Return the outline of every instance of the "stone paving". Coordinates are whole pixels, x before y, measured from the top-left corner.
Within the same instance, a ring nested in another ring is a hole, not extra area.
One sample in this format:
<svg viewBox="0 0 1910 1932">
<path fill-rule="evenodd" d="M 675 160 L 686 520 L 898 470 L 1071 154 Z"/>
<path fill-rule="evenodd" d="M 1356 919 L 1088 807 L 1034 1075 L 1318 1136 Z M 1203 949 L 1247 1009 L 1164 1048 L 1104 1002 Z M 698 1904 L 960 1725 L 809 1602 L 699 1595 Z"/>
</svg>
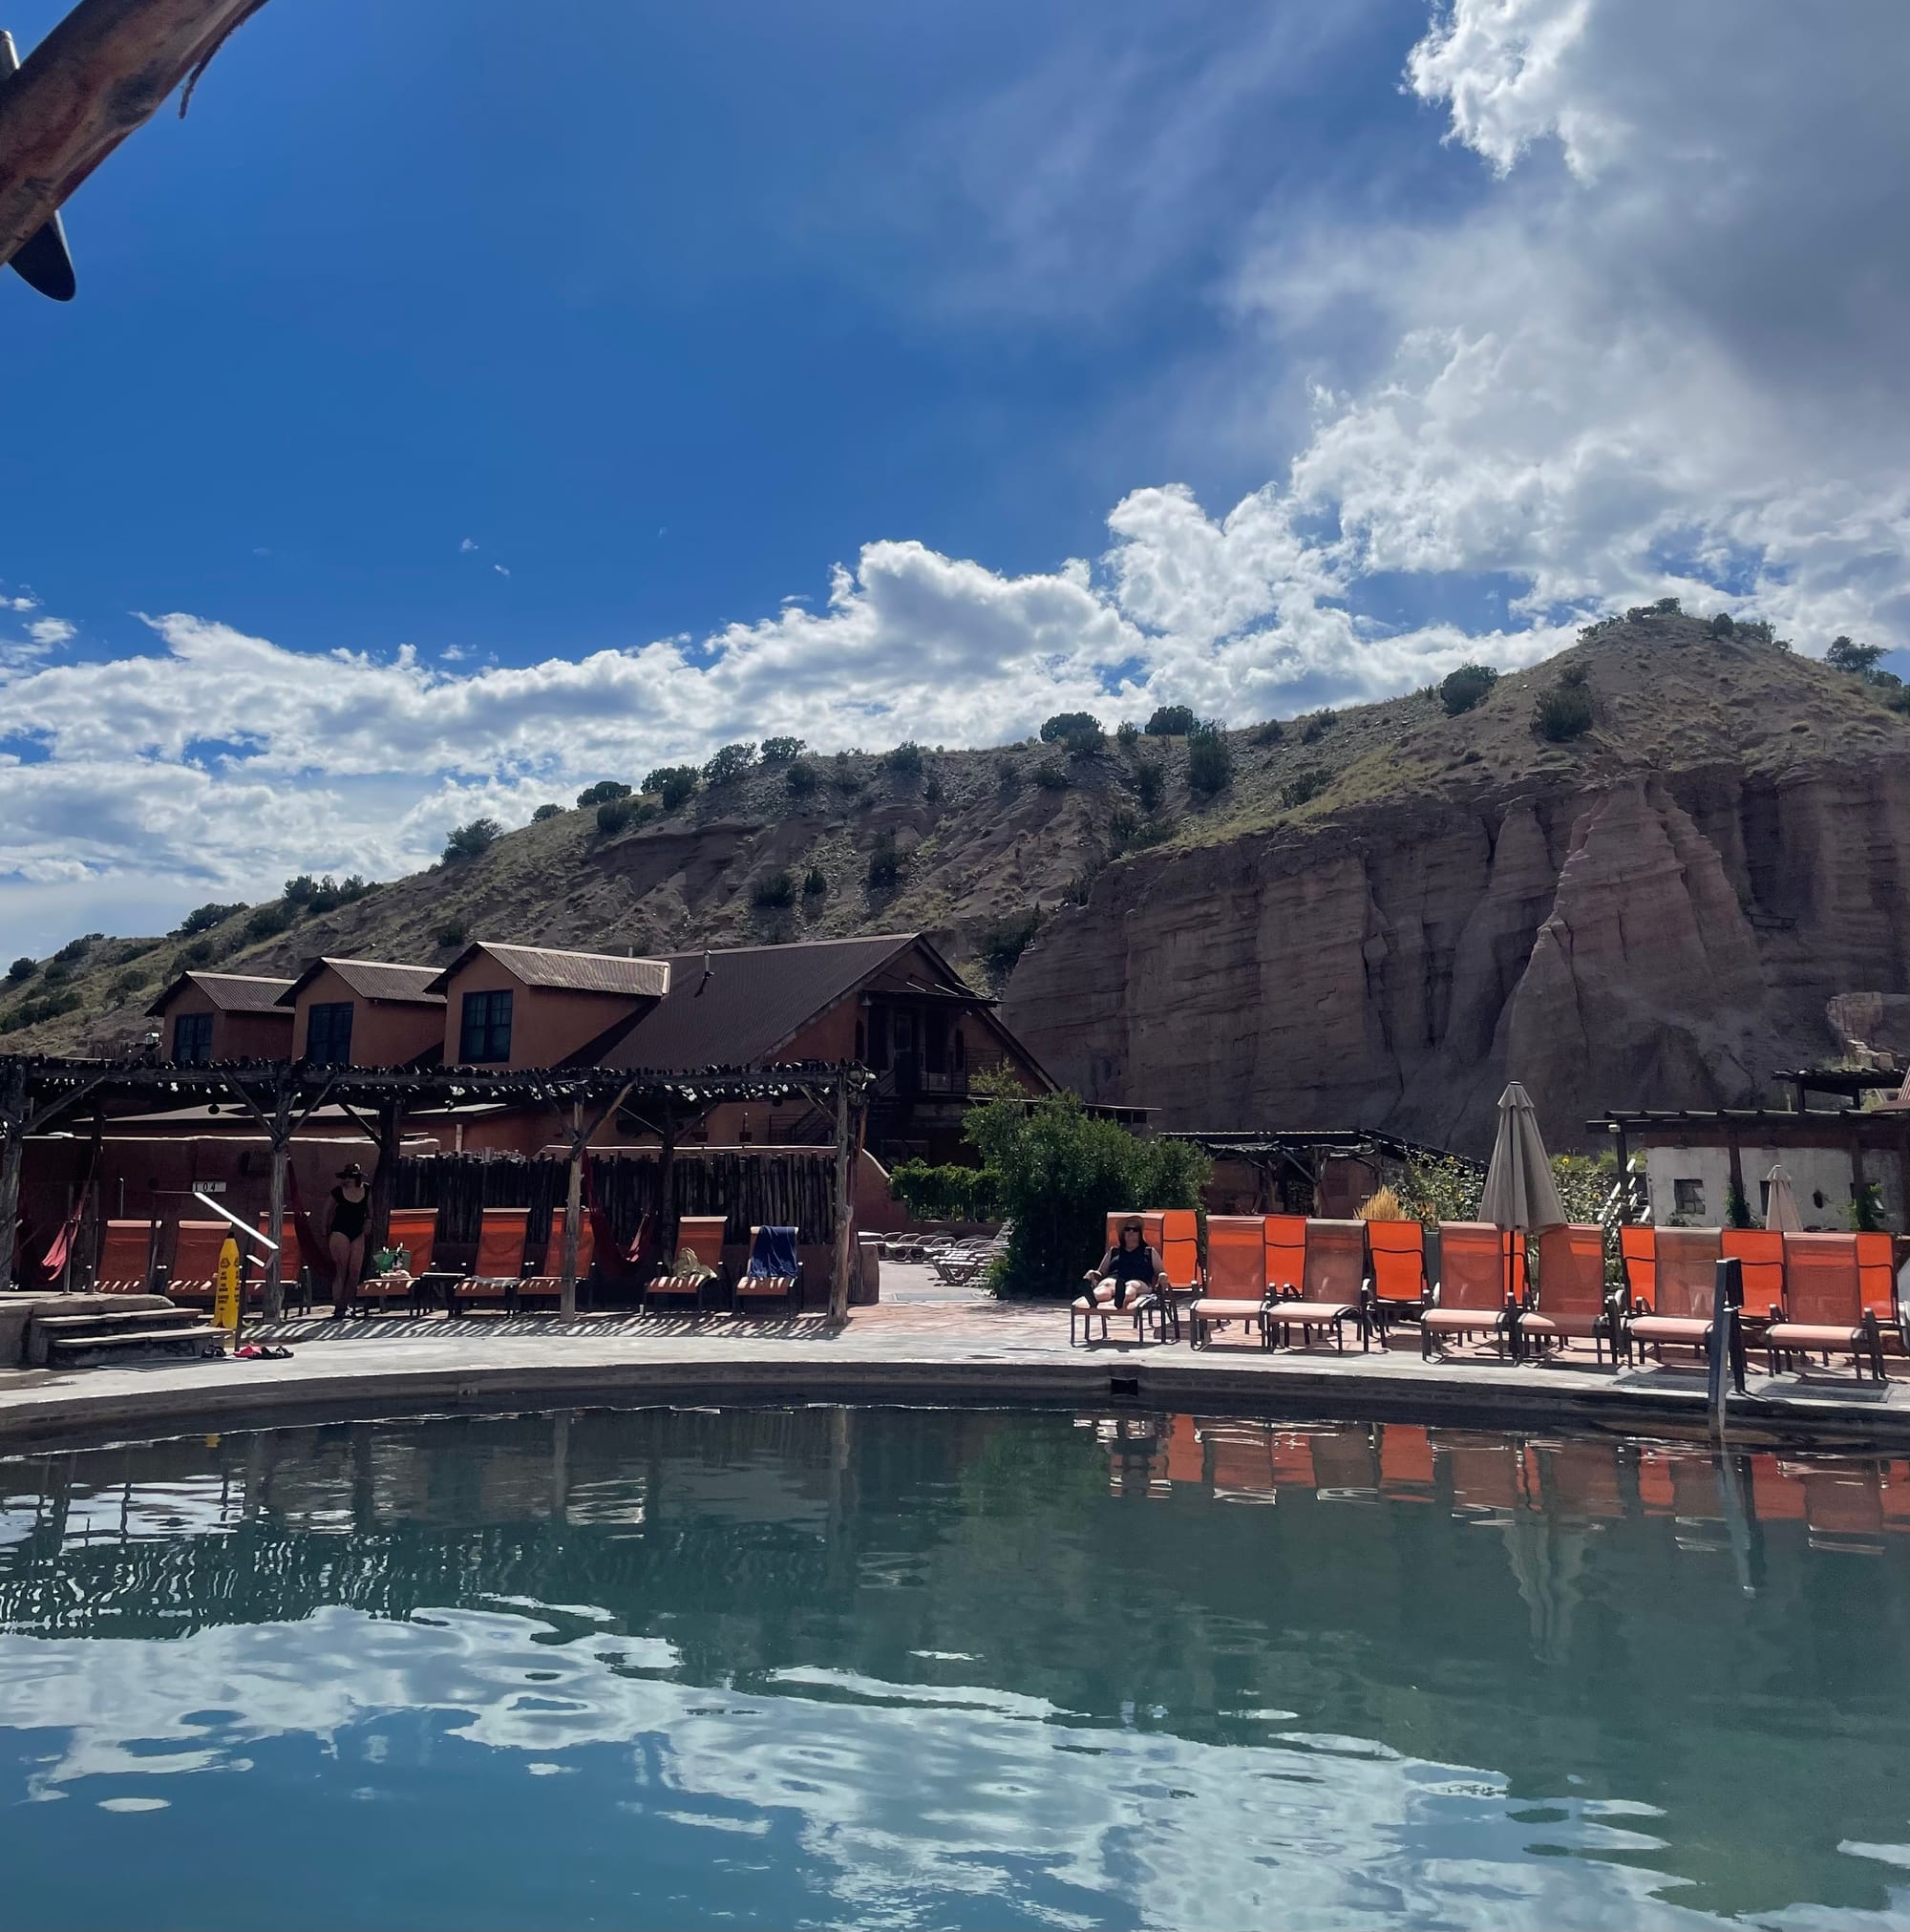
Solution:
<svg viewBox="0 0 1910 1932">
<path fill-rule="evenodd" d="M 621 1311 L 572 1318 L 486 1316 L 286 1321 L 269 1333 L 293 1348 L 288 1361 L 176 1361 L 118 1369 L 0 1372 L 0 1442 L 19 1444 L 172 1432 L 244 1415 L 257 1420 L 626 1400 L 866 1400 L 1108 1403 L 1327 1416 L 1383 1414 L 1450 1423 L 1570 1425 L 1660 1434 L 1703 1433 L 1708 1422 L 1702 1375 L 1689 1369 L 1594 1368 L 1588 1352 L 1556 1365 L 1516 1367 L 1477 1353 L 1422 1364 L 1412 1329 L 1384 1351 L 1274 1350 L 1223 1342 L 1197 1353 L 1183 1344 L 1070 1348 L 1065 1308 L 1004 1304 L 938 1284 L 926 1270 L 885 1264 L 881 1305 L 858 1310 L 839 1327 L 819 1317 L 763 1320 L 650 1318 Z M 1748 1397 L 1733 1399 L 1727 1424 L 1750 1439 L 1910 1443 L 1910 1379 L 1878 1391 L 1841 1373 L 1753 1380 Z"/>
</svg>

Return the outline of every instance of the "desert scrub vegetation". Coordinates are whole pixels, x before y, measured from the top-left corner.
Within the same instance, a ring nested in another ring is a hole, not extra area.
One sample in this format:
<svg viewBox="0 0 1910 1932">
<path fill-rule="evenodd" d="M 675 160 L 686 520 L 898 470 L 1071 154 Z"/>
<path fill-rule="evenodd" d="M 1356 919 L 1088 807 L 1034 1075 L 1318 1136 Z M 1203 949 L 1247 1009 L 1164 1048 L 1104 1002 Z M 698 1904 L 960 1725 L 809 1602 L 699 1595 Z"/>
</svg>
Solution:
<svg viewBox="0 0 1910 1932">
<path fill-rule="evenodd" d="M 1466 664 L 1452 671 L 1438 686 L 1438 698 L 1447 715 L 1456 716 L 1475 709 L 1491 692 L 1500 674 L 1492 667 L 1476 664 Z"/>
<path fill-rule="evenodd" d="M 1233 771 L 1232 753 L 1220 726 L 1216 722 L 1201 725 L 1187 738 L 1187 780 L 1190 791 L 1198 796 L 1211 797 L 1226 788 L 1231 779 Z"/>
</svg>

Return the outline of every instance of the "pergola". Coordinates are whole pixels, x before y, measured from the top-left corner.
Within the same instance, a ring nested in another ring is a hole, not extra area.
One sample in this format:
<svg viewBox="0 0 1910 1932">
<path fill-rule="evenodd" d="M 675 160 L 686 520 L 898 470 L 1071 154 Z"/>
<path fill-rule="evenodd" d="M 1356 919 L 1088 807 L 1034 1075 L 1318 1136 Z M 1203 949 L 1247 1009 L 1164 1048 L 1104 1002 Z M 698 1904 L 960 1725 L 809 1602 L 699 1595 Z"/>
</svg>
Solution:
<svg viewBox="0 0 1910 1932">
<path fill-rule="evenodd" d="M 384 1226 L 406 1116 L 468 1102 L 546 1109 L 562 1120 L 568 1170 L 562 1275 L 562 1312 L 575 1313 L 584 1159 L 593 1135 L 621 1109 L 632 1108 L 660 1122 L 663 1197 L 666 1200 L 677 1125 L 724 1101 L 772 1102 L 800 1095 L 832 1113 L 835 1124 L 835 1233 L 830 1314 L 842 1320 L 849 1303 L 852 1167 L 861 1138 L 873 1076 L 860 1065 L 809 1063 L 750 1070 L 716 1068 L 685 1072 L 597 1069 L 374 1069 L 250 1061 L 186 1067 L 139 1061 L 0 1057 L 0 1293 L 13 1288 L 13 1242 L 27 1138 L 89 1109 L 97 1124 L 167 1107 L 235 1103 L 255 1117 L 269 1147 L 269 1254 L 264 1288 L 267 1320 L 284 1310 L 281 1263 L 290 1143 L 320 1107 L 337 1107 L 379 1151 L 372 1189 L 372 1225 Z"/>
</svg>

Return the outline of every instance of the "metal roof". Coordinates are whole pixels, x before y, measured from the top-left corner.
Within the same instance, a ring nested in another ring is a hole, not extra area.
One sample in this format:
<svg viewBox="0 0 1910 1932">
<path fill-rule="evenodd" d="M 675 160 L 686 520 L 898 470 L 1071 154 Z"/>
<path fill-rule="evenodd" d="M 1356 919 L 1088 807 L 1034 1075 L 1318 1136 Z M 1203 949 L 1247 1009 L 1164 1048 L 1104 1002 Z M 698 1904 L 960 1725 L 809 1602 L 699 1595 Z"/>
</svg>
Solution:
<svg viewBox="0 0 1910 1932">
<path fill-rule="evenodd" d="M 767 1062 L 797 1030 L 851 992 L 884 965 L 920 944 L 916 934 L 888 935 L 668 955 L 668 991 L 659 1005 L 584 1048 L 577 1057 L 606 1068 L 688 1069 L 714 1065 L 748 1067 Z"/>
<path fill-rule="evenodd" d="M 428 990 L 438 975 L 438 968 L 380 962 L 323 957 L 310 963 L 280 998 L 280 1004 L 290 1008 L 304 988 L 328 968 L 336 975 L 354 994 L 376 1001 L 445 1006 L 444 994 Z"/>
<path fill-rule="evenodd" d="M 664 997 L 670 988 L 669 966 L 663 961 L 479 941 L 472 943 L 452 964 L 430 979 L 431 990 L 444 994 L 453 977 L 479 954 L 489 956 L 525 986 L 656 1000 Z"/>
<path fill-rule="evenodd" d="M 159 992 L 146 1009 L 147 1016 L 161 1016 L 188 984 L 204 993 L 219 1011 L 276 1013 L 280 997 L 293 983 L 284 979 L 192 970 L 180 975 Z"/>
</svg>

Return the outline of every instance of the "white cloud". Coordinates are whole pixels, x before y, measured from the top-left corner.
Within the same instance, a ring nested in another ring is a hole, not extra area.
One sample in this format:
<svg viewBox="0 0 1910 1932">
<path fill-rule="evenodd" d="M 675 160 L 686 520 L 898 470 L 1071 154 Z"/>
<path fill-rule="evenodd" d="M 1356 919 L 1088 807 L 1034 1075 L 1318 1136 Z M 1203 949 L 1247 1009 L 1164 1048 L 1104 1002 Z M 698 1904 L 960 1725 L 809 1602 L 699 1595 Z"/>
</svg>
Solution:
<svg viewBox="0 0 1910 1932">
<path fill-rule="evenodd" d="M 463 652 L 302 655 L 198 615 L 153 620 L 165 650 L 108 664 L 46 663 L 38 638 L 0 654 L 0 703 L 41 761 L 0 766 L 0 869 L 68 893 L 75 861 L 93 878 L 171 876 L 233 890 L 309 865 L 389 873 L 430 854 L 454 817 L 521 817 L 556 785 L 703 754 L 722 741 L 788 731 L 816 744 L 987 743 L 1025 734 L 1051 711 L 1087 707 L 1111 719 L 1174 701 L 1239 721 L 1423 682 L 1471 655 L 1524 663 L 1556 647 L 1579 613 L 1668 592 L 1773 619 L 1808 648 L 1839 632 L 1910 644 L 1910 483 L 1898 429 L 1910 412 L 1910 249 L 1898 204 L 1910 141 L 1893 80 L 1910 28 L 1898 0 L 1848 0 L 1834 20 L 1783 0 L 1738 0 L 1724 37 L 1715 9 L 1645 0 L 1455 0 L 1398 59 L 1434 136 L 1476 158 L 1471 196 L 1429 218 L 1274 193 L 1238 234 L 1225 296 L 1228 437 L 1284 416 L 1271 398 L 1311 392 L 1311 414 L 1286 446 L 1264 449 L 1265 485 L 1218 513 L 1171 481 L 1135 489 L 1112 509 L 1105 555 L 1014 578 L 906 540 L 868 542 L 817 608 L 794 599 L 759 622 L 525 666 L 454 669 Z M 1225 10 L 1202 9 L 1172 99 L 1150 104 L 1122 50 L 1020 81 L 976 120 L 967 188 L 1005 182 L 996 243 L 1002 273 L 1073 274 L 1075 295 L 1029 295 L 1051 308 L 1166 271 L 1183 226 L 1207 233 L 1250 109 L 1308 43 Z M 1072 255 L 1056 242 L 1100 195 L 1133 207 L 1124 241 L 1104 223 Z M 1381 622 L 1410 581 L 1416 610 L 1450 600 L 1470 621 Z"/>
<path fill-rule="evenodd" d="M 32 621 L 26 626 L 29 638 L 35 644 L 50 648 L 65 643 L 76 635 L 76 626 L 63 619 L 50 617 Z"/>
<path fill-rule="evenodd" d="M 494 563 L 492 567 L 495 572 L 507 578 L 511 575 L 510 569 L 500 563 Z"/>
<path fill-rule="evenodd" d="M 460 541 L 459 547 L 460 553 L 470 553 L 478 551 L 480 547 L 474 539 L 467 537 Z"/>
</svg>

